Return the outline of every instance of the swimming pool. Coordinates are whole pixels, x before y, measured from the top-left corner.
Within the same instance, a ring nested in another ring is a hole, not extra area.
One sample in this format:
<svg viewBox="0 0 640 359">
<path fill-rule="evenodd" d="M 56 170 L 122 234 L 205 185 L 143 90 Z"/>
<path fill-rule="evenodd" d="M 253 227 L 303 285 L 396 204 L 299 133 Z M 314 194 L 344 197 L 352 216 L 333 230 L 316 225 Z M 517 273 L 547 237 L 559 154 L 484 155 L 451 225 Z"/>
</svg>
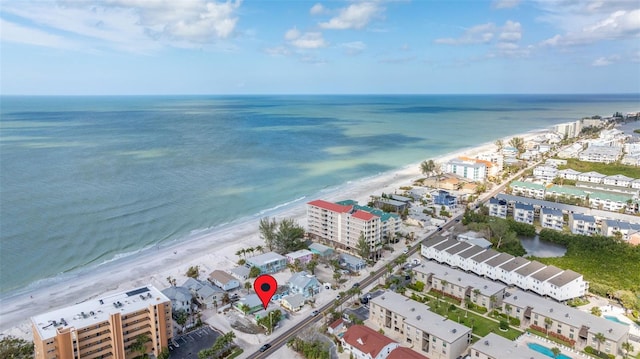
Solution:
<svg viewBox="0 0 640 359">
<path fill-rule="evenodd" d="M 604 318 L 608 320 L 616 322 L 621 324 L 626 325 L 628 326 L 629 324 L 622 321 L 617 318 L 618 317 L 613 316 L 609 316 L 605 315 Z"/>
<path fill-rule="evenodd" d="M 548 348 L 542 345 L 535 343 L 527 343 L 527 346 L 531 349 L 549 357 L 554 358 L 553 352 Z M 555 358 L 560 359 L 573 359 L 563 354 L 560 354 Z"/>
</svg>

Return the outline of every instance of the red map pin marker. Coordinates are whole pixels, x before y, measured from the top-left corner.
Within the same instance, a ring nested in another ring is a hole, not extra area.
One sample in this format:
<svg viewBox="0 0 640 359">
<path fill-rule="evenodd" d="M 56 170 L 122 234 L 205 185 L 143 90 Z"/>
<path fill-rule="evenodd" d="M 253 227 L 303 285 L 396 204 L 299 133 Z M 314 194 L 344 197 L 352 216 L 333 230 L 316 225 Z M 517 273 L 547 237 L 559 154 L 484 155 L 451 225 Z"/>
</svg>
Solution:
<svg viewBox="0 0 640 359">
<path fill-rule="evenodd" d="M 277 283 L 276 279 L 269 275 L 260 275 L 255 279 L 254 284 L 254 290 L 260 299 L 265 309 L 267 308 L 269 302 L 277 290 Z"/>
</svg>

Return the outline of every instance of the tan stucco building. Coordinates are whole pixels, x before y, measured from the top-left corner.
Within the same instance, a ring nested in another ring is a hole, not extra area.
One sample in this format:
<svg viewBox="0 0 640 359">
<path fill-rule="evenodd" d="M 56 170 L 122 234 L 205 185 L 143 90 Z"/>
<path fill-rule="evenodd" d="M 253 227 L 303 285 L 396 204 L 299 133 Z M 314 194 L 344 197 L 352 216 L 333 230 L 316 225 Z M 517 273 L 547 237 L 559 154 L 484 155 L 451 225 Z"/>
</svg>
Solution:
<svg viewBox="0 0 640 359">
<path fill-rule="evenodd" d="M 171 303 L 167 297 L 151 285 L 90 300 L 78 304 L 35 316 L 31 318 L 35 349 L 35 359 L 87 359 L 100 358 L 129 359 L 140 355 L 140 352 L 132 350 L 132 346 L 140 335 L 144 335 L 149 339 L 146 343 L 146 353 L 158 354 L 168 346 L 168 342 L 172 336 Z"/>
</svg>

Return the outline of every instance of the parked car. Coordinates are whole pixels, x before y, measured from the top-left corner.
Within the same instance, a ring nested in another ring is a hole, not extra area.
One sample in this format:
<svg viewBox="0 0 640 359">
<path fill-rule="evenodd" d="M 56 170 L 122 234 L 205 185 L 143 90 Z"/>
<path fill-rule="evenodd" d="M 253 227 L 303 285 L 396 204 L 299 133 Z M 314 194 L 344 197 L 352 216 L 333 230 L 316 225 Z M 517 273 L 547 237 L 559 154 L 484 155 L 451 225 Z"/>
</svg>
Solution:
<svg viewBox="0 0 640 359">
<path fill-rule="evenodd" d="M 265 344 L 261 347 L 260 347 L 259 351 L 261 352 L 265 352 L 267 350 L 271 347 L 271 344 L 267 343 L 268 344 Z"/>
<path fill-rule="evenodd" d="M 314 310 L 313 312 L 312 310 L 311 316 L 316 316 L 320 313 L 319 312 L 318 310 Z"/>
</svg>

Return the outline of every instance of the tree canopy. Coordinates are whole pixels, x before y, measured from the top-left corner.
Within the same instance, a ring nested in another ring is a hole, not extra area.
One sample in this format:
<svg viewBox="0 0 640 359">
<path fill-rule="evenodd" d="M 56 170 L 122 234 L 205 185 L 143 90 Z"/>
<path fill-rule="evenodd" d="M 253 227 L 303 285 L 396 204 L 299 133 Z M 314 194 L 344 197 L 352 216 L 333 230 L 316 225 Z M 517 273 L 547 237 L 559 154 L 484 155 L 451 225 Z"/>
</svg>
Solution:
<svg viewBox="0 0 640 359">
<path fill-rule="evenodd" d="M 284 219 L 279 222 L 268 217 L 265 217 L 260 220 L 259 229 L 261 236 L 265 241 L 266 246 L 271 250 L 281 254 L 290 252 L 305 248 L 306 244 L 304 240 L 305 230 L 292 219 Z"/>
<path fill-rule="evenodd" d="M 34 354 L 34 345 L 32 342 L 12 336 L 7 336 L 0 339 L 0 358 L 23 359 L 29 359 L 33 358 Z"/>
<path fill-rule="evenodd" d="M 370 258 L 371 250 L 369 243 L 366 240 L 364 233 L 361 233 L 357 243 L 356 248 L 358 252 L 358 254 L 361 258 L 366 260 Z"/>
</svg>

